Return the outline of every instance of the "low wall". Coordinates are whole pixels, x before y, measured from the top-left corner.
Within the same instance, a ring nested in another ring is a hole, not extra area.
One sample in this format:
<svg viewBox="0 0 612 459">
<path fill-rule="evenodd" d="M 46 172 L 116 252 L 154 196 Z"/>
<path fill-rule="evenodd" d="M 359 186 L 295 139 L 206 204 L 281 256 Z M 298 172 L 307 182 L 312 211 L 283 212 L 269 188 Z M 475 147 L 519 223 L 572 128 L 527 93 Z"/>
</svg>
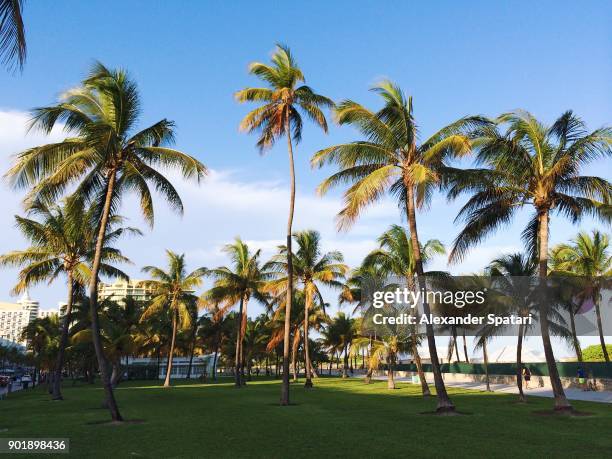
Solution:
<svg viewBox="0 0 612 459">
<path fill-rule="evenodd" d="M 485 384 L 486 380 L 485 374 L 455 373 L 443 372 L 442 375 L 445 382 L 467 383 L 476 382 Z M 516 375 L 511 375 L 489 374 L 489 380 L 491 384 L 503 384 L 516 385 Z M 534 375 L 532 372 L 530 387 L 538 387 L 552 389 L 549 376 Z M 577 377 L 560 376 L 561 382 L 564 388 L 570 388 L 581 389 L 584 387 L 579 382 Z M 612 391 L 612 379 L 594 377 L 596 390 L 601 391 Z M 417 375 L 416 371 L 399 370 L 395 372 L 395 377 L 403 377 L 410 378 Z M 387 376 L 387 370 L 380 370 L 374 373 L 378 376 Z M 434 376 L 432 372 L 425 372 L 426 380 L 433 380 Z"/>
</svg>

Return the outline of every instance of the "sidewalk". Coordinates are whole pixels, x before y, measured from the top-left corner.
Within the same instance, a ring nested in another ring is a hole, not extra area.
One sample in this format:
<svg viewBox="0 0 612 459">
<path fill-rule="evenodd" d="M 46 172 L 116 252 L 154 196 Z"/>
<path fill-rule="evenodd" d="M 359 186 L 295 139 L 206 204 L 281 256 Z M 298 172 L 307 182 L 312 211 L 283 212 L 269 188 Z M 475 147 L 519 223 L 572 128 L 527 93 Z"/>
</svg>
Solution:
<svg viewBox="0 0 612 459">
<path fill-rule="evenodd" d="M 612 403 L 612 392 L 608 391 L 584 391 L 577 389 L 564 389 L 567 398 L 571 400 L 589 401 L 603 403 Z M 486 384 L 477 382 L 469 383 L 449 382 L 445 381 L 445 386 L 473 390 L 486 391 Z M 535 396 L 553 398 L 553 393 L 551 388 L 539 388 L 524 389 L 525 395 L 531 396 Z M 516 385 L 502 384 L 490 384 L 491 390 L 495 392 L 501 392 L 511 394 L 518 394 L 518 389 Z M 411 383 L 411 378 L 401 377 L 396 377 L 394 381 L 401 382 L 407 382 Z M 378 376 L 373 379 L 382 380 L 387 380 L 386 376 Z M 427 382 L 432 385 L 435 384 L 433 380 Z"/>
</svg>

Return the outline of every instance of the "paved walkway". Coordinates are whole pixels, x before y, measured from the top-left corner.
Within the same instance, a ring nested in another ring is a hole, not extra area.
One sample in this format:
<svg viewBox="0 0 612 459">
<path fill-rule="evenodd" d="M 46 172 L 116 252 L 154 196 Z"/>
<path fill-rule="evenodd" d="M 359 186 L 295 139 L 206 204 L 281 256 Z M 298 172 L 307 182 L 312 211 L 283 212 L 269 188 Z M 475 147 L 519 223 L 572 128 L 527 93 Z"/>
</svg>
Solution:
<svg viewBox="0 0 612 459">
<path fill-rule="evenodd" d="M 612 403 L 612 391 L 583 391 L 579 389 L 564 389 L 567 398 L 571 400 L 577 400 L 604 403 Z M 486 391 L 486 384 L 478 382 L 465 382 L 467 383 L 445 381 L 445 385 L 452 387 L 474 390 Z M 541 387 L 530 389 L 523 389 L 526 395 L 552 398 L 553 394 L 552 389 Z M 518 389 L 516 385 L 504 384 L 490 384 L 491 390 L 495 392 L 502 392 L 512 394 L 518 394 Z M 402 382 L 411 382 L 411 378 L 401 377 L 394 380 Z M 386 376 L 378 376 L 374 379 L 381 380 L 387 380 Z M 427 382 L 432 385 L 434 384 L 433 380 Z"/>
</svg>

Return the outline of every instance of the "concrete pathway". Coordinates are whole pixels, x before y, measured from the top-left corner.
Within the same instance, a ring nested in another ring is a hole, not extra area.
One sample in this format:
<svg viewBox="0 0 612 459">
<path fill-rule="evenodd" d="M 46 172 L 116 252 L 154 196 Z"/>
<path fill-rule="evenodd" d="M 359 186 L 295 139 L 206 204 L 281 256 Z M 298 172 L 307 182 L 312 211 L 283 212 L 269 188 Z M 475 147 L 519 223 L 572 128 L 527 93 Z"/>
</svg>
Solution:
<svg viewBox="0 0 612 459">
<path fill-rule="evenodd" d="M 589 401 L 603 403 L 612 403 L 612 391 L 584 391 L 577 389 L 564 389 L 567 398 L 571 400 Z M 486 384 L 477 382 L 465 382 L 467 383 L 445 381 L 446 386 L 465 389 L 482 391 L 486 391 Z M 552 398 L 553 394 L 552 389 L 541 387 L 538 388 L 524 389 L 524 393 L 529 396 L 535 396 Z M 518 389 L 516 385 L 502 384 L 490 384 L 491 390 L 495 392 L 502 392 L 512 394 L 518 394 Z M 395 381 L 412 383 L 411 378 L 401 377 L 396 377 Z M 382 380 L 387 380 L 386 376 L 378 376 L 373 379 Z M 427 382 L 433 386 L 434 381 L 432 380 Z"/>
</svg>

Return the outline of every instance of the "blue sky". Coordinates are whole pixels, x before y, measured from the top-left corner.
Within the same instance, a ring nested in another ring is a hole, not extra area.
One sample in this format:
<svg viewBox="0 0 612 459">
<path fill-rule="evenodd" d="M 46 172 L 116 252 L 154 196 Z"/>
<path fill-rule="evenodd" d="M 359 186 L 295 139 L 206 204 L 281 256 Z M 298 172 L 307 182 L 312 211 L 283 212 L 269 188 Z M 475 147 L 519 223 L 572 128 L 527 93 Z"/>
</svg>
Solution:
<svg viewBox="0 0 612 459">
<path fill-rule="evenodd" d="M 214 173 L 200 189 L 184 184 L 186 215 L 182 221 L 160 208 L 157 228 L 143 239 L 124 242 L 123 249 L 136 265 L 126 270 L 138 276 L 138 266 L 163 263 L 163 247 L 187 252 L 194 266 L 223 264 L 218 248 L 237 234 L 270 251 L 283 236 L 286 207 L 286 154 L 283 143 L 263 157 L 256 152 L 254 137 L 239 133 L 237 125 L 249 108 L 233 102 L 232 92 L 257 82 L 246 73 L 249 61 L 267 61 L 276 41 L 290 45 L 311 87 L 335 100 L 350 98 L 376 108 L 379 101 L 367 89 L 380 78 L 391 78 L 414 97 L 415 112 L 423 137 L 461 116 L 472 114 L 494 115 L 519 107 L 528 110 L 547 123 L 570 107 L 593 128 L 612 122 L 612 33 L 612 3 L 604 1 L 574 2 L 363 2 L 170 2 L 108 1 L 27 2 L 25 9 L 29 58 L 22 74 L 12 75 L 0 70 L 0 112 L 5 127 L 0 126 L 0 158 L 5 169 L 11 154 L 42 139 L 22 136 L 25 112 L 33 107 L 52 103 L 60 92 L 78 83 L 95 58 L 110 66 L 126 67 L 138 82 L 143 99 L 142 126 L 165 117 L 174 120 L 178 125 L 177 147 L 200 158 Z M 369 212 L 348 234 L 335 234 L 332 215 L 338 210 L 338 192 L 323 201 L 314 196 L 314 187 L 332 170 L 311 171 L 307 160 L 320 148 L 357 137 L 352 129 L 332 125 L 328 136 L 308 125 L 297 151 L 298 201 L 296 228 L 320 228 L 330 248 L 341 247 L 352 264 L 364 255 L 380 232 L 400 218 L 390 201 Z M 441 195 L 420 219 L 421 236 L 450 243 L 459 230 L 452 222 L 459 204 L 447 205 Z M 515 225 L 488 240 L 487 247 L 475 250 L 464 265 L 452 269 L 464 272 L 481 268 L 496 252 L 520 247 L 519 235 L 523 217 Z M 0 244 L 2 253 L 19 246 L 20 237 L 10 227 L 20 198 L 2 185 L 0 209 L 6 234 Z M 33 293 L 49 308 L 63 298 L 62 286 L 36 288 Z M 554 243 L 566 239 L 578 230 L 565 221 L 554 220 L 551 236 Z M 15 272 L 0 272 L 0 300 L 7 300 Z M 611 178 L 609 162 L 591 165 L 587 171 Z M 585 222 L 580 227 L 590 230 L 592 222 Z"/>
</svg>

